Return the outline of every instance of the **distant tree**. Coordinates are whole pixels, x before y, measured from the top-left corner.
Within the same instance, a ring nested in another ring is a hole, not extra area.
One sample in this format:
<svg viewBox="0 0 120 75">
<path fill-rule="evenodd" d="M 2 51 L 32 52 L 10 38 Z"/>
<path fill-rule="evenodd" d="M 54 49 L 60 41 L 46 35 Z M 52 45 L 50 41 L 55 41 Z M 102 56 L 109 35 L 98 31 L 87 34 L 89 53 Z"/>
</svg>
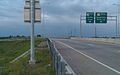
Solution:
<svg viewBox="0 0 120 75">
<path fill-rule="evenodd" d="M 21 36 L 17 35 L 16 38 L 19 38 Z"/>
<path fill-rule="evenodd" d="M 37 37 L 41 37 L 41 35 L 37 35 Z"/>
<path fill-rule="evenodd" d="M 8 38 L 12 38 L 11 34 Z"/>
</svg>

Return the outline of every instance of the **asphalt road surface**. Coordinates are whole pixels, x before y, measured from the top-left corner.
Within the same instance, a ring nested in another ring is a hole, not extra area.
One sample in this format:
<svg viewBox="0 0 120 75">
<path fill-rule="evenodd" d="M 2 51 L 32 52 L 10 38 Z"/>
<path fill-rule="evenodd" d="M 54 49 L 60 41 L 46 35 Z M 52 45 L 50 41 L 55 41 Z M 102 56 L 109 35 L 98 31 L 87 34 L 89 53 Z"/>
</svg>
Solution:
<svg viewBox="0 0 120 75">
<path fill-rule="evenodd" d="M 84 40 L 80 40 L 64 39 L 53 39 L 54 43 L 56 47 L 59 51 L 63 57 L 68 63 L 73 70 L 76 74 L 77 75 L 120 75 L 120 46 L 118 45 L 111 44 L 107 43 L 95 42 Z"/>
</svg>

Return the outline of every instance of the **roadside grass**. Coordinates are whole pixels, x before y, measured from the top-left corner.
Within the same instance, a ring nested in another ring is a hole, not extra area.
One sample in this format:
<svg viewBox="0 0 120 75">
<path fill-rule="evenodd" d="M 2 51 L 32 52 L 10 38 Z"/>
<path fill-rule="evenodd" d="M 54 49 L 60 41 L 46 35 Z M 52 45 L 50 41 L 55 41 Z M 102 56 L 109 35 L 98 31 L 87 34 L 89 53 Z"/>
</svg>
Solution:
<svg viewBox="0 0 120 75">
<path fill-rule="evenodd" d="M 20 41 L 16 40 L 18 41 L 0 41 L 0 65 L 1 67 L 5 65 L 15 58 L 23 53 L 29 49 L 29 40 L 24 40 Z"/>
<path fill-rule="evenodd" d="M 29 56 L 31 55 L 27 55 L 23 57 L 17 61 L 13 63 L 8 63 L 11 61 L 15 58 L 17 57 L 26 51 L 29 50 L 30 46 L 30 40 L 14 41 L 6 41 L 0 42 L 0 75 L 55 75 L 51 58 L 50 50 L 47 48 L 49 47 L 47 47 L 43 49 L 42 49 L 37 45 L 41 44 L 39 43 L 44 41 L 47 42 L 46 39 L 36 39 L 36 45 L 35 43 L 36 49 L 36 64 L 34 65 L 30 65 L 29 62 Z M 1 50 L 2 48 L 2 52 Z"/>
</svg>

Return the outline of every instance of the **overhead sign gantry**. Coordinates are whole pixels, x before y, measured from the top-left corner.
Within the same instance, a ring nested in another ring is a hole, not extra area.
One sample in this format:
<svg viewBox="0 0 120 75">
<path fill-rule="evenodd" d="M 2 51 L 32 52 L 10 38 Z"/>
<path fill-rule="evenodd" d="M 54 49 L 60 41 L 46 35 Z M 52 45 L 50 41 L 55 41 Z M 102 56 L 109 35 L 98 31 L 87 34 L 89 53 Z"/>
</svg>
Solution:
<svg viewBox="0 0 120 75">
<path fill-rule="evenodd" d="M 97 37 L 97 27 L 96 29 L 97 24 L 107 24 L 107 22 L 111 21 L 115 22 L 116 26 L 115 33 L 116 37 L 118 37 L 118 28 L 119 28 L 117 24 L 117 20 L 118 22 L 117 17 L 118 16 L 108 16 L 108 13 L 106 12 L 86 12 L 86 16 L 82 15 L 80 15 L 80 34 L 82 39 L 83 35 L 83 32 L 82 21 L 86 21 L 87 24 L 91 24 L 95 26 L 95 37 Z"/>
<path fill-rule="evenodd" d="M 86 23 L 107 23 L 107 12 L 96 12 L 94 15 L 94 12 L 86 12 Z"/>
</svg>

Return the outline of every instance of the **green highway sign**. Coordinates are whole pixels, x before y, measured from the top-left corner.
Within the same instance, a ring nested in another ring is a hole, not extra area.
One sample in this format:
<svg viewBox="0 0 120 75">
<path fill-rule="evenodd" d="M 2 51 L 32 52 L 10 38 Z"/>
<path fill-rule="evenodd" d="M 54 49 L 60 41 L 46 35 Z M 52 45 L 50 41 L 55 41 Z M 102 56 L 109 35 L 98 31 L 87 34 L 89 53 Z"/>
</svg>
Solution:
<svg viewBox="0 0 120 75">
<path fill-rule="evenodd" d="M 107 12 L 96 12 L 95 19 L 95 23 L 107 23 Z"/>
<path fill-rule="evenodd" d="M 94 23 L 94 12 L 86 12 L 86 23 Z"/>
</svg>

